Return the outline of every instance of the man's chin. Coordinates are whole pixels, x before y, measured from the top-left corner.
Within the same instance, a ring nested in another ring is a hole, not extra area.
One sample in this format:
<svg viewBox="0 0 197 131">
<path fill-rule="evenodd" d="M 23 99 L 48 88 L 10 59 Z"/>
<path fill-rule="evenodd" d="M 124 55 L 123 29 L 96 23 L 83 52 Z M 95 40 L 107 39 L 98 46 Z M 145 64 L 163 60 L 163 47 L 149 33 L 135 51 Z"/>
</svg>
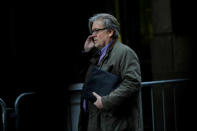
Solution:
<svg viewBox="0 0 197 131">
<path fill-rule="evenodd" d="M 95 44 L 95 47 L 98 48 L 99 48 L 99 46 L 96 42 Z"/>
<path fill-rule="evenodd" d="M 99 49 L 100 49 L 104 48 L 99 45 L 99 44 L 95 43 L 95 47 Z"/>
</svg>

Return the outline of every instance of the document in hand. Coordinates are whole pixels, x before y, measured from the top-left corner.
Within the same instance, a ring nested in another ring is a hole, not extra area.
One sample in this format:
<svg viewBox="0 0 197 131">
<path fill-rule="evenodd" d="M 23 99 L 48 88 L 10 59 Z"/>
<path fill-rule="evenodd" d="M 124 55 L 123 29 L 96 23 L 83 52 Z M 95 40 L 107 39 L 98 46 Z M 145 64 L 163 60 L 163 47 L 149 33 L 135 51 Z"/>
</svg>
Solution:
<svg viewBox="0 0 197 131">
<path fill-rule="evenodd" d="M 121 79 L 120 77 L 113 74 L 109 72 L 101 70 L 97 66 L 93 66 L 87 81 L 84 85 L 83 88 L 82 96 L 86 99 L 92 101 L 90 102 L 95 102 L 96 100 L 97 99 L 93 96 L 92 92 L 95 92 L 101 96 L 103 96 L 107 95 L 112 91 L 118 87 L 121 81 Z"/>
</svg>

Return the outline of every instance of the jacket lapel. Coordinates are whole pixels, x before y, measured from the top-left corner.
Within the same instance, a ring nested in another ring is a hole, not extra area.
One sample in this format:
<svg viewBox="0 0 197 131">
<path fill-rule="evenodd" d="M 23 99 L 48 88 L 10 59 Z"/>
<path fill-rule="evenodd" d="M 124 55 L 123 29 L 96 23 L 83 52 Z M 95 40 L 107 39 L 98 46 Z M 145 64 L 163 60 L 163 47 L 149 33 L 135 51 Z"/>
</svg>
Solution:
<svg viewBox="0 0 197 131">
<path fill-rule="evenodd" d="M 117 44 L 119 42 L 116 40 L 115 39 L 108 49 L 105 55 L 102 60 L 98 63 L 98 66 L 101 67 L 103 63 L 108 57 L 112 49 L 114 48 L 115 44 Z"/>
</svg>

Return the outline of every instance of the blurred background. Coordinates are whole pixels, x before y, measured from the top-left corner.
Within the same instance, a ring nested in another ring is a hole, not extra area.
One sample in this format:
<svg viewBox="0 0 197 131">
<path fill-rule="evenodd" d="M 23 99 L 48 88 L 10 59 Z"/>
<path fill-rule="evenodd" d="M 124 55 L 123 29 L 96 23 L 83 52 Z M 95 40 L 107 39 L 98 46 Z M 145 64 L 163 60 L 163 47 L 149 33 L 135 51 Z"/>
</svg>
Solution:
<svg viewBox="0 0 197 131">
<path fill-rule="evenodd" d="M 3 54 L 1 65 L 1 78 L 0 97 L 5 100 L 8 106 L 12 106 L 16 98 L 20 93 L 28 91 L 45 92 L 49 95 L 53 94 L 59 103 L 64 101 L 64 94 L 67 90 L 70 84 L 80 83 L 79 71 L 81 60 L 81 53 L 85 40 L 89 34 L 88 27 L 88 20 L 93 14 L 106 12 L 114 15 L 120 23 L 121 36 L 120 41 L 133 49 L 137 54 L 140 60 L 142 76 L 142 82 L 149 81 L 173 79 L 186 78 L 193 79 L 196 73 L 195 54 L 195 34 L 196 30 L 195 13 L 195 7 L 193 1 L 169 0 L 101 0 L 96 2 L 91 0 L 87 0 L 82 2 L 77 1 L 61 3 L 29 3 L 25 6 L 13 6 L 13 8 L 4 8 L 2 12 L 2 20 L 5 24 L 1 44 L 6 47 L 1 49 Z M 184 101 L 189 109 L 189 104 L 192 90 L 190 86 L 189 89 L 180 90 L 180 98 L 187 97 Z M 185 113 L 189 110 L 187 109 L 180 113 Z M 169 130 L 174 129 L 169 127 Z"/>
</svg>

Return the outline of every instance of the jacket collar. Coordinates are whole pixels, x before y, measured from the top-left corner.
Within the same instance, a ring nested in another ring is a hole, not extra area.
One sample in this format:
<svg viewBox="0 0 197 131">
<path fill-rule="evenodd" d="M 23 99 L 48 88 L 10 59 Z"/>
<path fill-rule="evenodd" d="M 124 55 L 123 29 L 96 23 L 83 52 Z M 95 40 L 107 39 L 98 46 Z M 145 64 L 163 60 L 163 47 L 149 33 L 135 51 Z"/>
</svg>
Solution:
<svg viewBox="0 0 197 131">
<path fill-rule="evenodd" d="M 113 40 L 111 45 L 109 47 L 105 55 L 102 60 L 98 63 L 98 66 L 102 65 L 103 61 L 108 57 L 111 51 L 115 46 L 118 42 L 118 40 L 116 39 L 114 40 Z"/>
</svg>

